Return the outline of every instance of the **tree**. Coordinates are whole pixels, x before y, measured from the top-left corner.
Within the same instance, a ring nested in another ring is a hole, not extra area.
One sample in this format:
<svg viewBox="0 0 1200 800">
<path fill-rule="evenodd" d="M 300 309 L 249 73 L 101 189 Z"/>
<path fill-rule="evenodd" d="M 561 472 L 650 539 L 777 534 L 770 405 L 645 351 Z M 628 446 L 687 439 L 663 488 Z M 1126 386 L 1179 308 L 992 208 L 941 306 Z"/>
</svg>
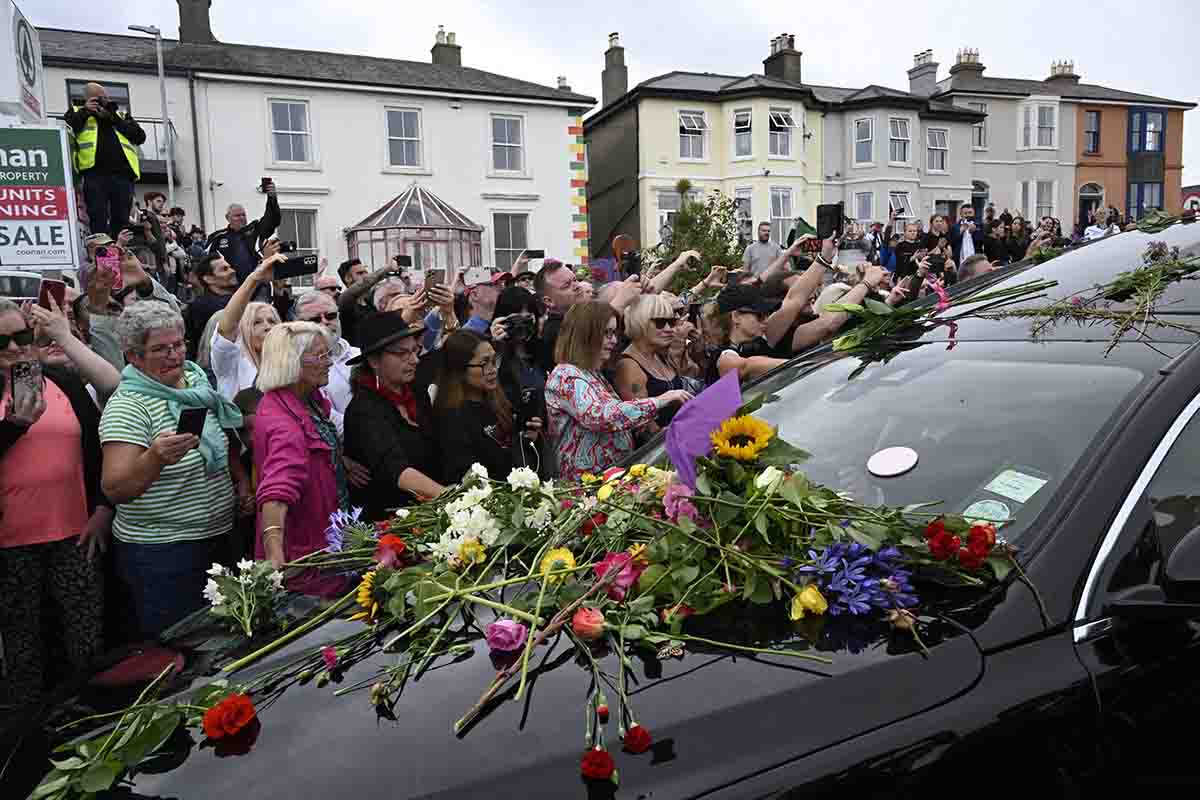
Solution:
<svg viewBox="0 0 1200 800">
<path fill-rule="evenodd" d="M 660 260 L 664 263 L 671 263 L 682 251 L 695 250 L 701 253 L 700 264 L 688 264 L 680 270 L 672 284 L 671 290 L 676 293 L 694 285 L 706 276 L 713 265 L 738 266 L 742 259 L 736 201 L 718 190 L 713 190 L 704 200 L 692 200 L 689 196 L 693 185 L 686 179 L 680 179 L 675 188 L 681 198 L 680 208 L 659 243 L 643 252 L 643 261 L 648 264 Z"/>
</svg>

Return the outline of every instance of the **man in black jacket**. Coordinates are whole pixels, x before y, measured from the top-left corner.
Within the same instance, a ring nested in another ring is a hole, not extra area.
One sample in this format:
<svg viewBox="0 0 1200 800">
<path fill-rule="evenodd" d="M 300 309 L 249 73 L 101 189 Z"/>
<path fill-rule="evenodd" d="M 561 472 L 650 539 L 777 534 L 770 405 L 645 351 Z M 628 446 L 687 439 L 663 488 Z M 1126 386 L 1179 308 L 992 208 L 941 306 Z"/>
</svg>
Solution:
<svg viewBox="0 0 1200 800">
<path fill-rule="evenodd" d="M 146 135 L 130 113 L 119 111 L 116 103 L 109 98 L 104 87 L 96 83 L 88 83 L 85 87 L 85 102 L 83 106 L 75 106 L 62 117 L 74 132 L 76 145 L 75 166 L 82 179 L 82 187 L 92 233 L 107 233 L 115 238 L 129 221 L 134 182 L 140 177 L 139 158 L 136 147 L 145 142 Z"/>
<path fill-rule="evenodd" d="M 955 263 L 960 264 L 973 254 L 985 254 L 985 233 L 983 227 L 976 223 L 974 206 L 967 204 L 963 204 L 960 209 L 959 220 L 950 228 L 950 241 Z M 966 250 L 964 254 L 964 239 L 970 239 L 966 243 Z"/>
<path fill-rule="evenodd" d="M 235 269 L 239 285 L 246 280 L 256 267 L 258 262 L 257 253 L 262 243 L 274 233 L 281 221 L 281 214 L 276 195 L 276 188 L 273 181 L 268 180 L 266 187 L 267 200 L 264 212 L 260 219 L 248 223 L 246 209 L 241 204 L 230 204 L 226 213 L 227 226 L 210 235 L 206 248 L 209 253 L 218 253 Z"/>
</svg>

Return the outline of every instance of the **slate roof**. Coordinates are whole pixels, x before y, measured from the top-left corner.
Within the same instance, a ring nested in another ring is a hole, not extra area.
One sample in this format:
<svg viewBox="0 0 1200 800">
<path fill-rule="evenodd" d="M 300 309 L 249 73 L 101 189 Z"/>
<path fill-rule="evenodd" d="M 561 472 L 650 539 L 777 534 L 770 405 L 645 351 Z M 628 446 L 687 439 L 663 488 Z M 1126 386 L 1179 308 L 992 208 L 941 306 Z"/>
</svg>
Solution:
<svg viewBox="0 0 1200 800">
<path fill-rule="evenodd" d="M 1104 100 L 1119 102 L 1142 103 L 1150 105 L 1171 105 L 1195 109 L 1197 103 L 1169 99 L 1115 89 L 1099 85 L 1082 83 L 1074 84 L 1064 80 L 1044 81 L 981 76 L 965 72 L 961 72 L 939 82 L 939 95 L 957 92 L 976 92 L 1024 96 L 1033 95 L 1048 95 L 1059 96 L 1065 99 Z"/>
<path fill-rule="evenodd" d="M 359 55 L 224 43 L 200 44 L 163 39 L 163 52 L 166 71 L 178 74 L 189 70 L 230 74 L 371 85 L 392 88 L 418 89 L 530 99 L 565 101 L 588 107 L 596 103 L 595 98 L 468 67 L 455 67 L 422 62 L 378 58 Z M 138 70 L 156 71 L 157 65 L 154 40 L 148 37 L 38 28 L 44 59 L 47 64 L 93 65 Z"/>
</svg>

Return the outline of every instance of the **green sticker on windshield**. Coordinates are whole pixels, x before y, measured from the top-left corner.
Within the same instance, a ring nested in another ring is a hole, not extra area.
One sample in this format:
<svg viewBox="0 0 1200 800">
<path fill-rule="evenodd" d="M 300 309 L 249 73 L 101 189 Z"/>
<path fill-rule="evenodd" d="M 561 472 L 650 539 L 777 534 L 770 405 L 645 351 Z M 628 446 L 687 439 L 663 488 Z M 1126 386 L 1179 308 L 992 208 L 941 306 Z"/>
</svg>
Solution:
<svg viewBox="0 0 1200 800">
<path fill-rule="evenodd" d="M 984 487 L 985 490 L 1018 502 L 1024 504 L 1046 484 L 1048 480 L 1011 469 L 1006 469 L 999 474 L 989 483 Z"/>
<path fill-rule="evenodd" d="M 971 524 L 982 522 L 992 522 L 999 526 L 1011 519 L 1011 511 L 1005 503 L 995 500 L 986 499 L 972 503 L 962 512 L 962 516 Z"/>
</svg>

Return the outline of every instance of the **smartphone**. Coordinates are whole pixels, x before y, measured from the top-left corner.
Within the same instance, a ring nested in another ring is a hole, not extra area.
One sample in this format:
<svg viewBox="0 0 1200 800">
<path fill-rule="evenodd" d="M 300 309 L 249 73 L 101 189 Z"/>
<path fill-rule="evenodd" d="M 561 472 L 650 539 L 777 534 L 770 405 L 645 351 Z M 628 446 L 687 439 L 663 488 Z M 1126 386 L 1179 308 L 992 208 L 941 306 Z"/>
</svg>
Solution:
<svg viewBox="0 0 1200 800">
<path fill-rule="evenodd" d="M 428 269 L 425 274 L 425 288 L 427 292 L 432 286 L 439 285 L 445 285 L 446 277 L 447 272 L 445 268 Z"/>
<path fill-rule="evenodd" d="M 52 308 L 49 299 L 53 298 L 58 308 L 62 309 L 65 305 L 66 282 L 59 280 L 43 278 L 40 285 L 38 304 L 48 310 Z"/>
<path fill-rule="evenodd" d="M 19 402 L 24 402 L 27 397 L 32 394 L 40 394 L 43 390 L 43 377 L 40 363 L 36 361 L 23 361 L 13 364 L 11 371 L 13 384 L 12 389 L 12 399 L 14 405 Z"/>
<path fill-rule="evenodd" d="M 107 270 L 113 274 L 113 291 L 118 291 L 123 288 L 123 279 L 121 269 L 121 256 L 119 247 L 103 246 L 96 249 L 95 258 L 97 269 Z"/>
<path fill-rule="evenodd" d="M 176 430 L 176 434 L 190 434 L 200 437 L 202 434 L 206 419 L 207 413 L 207 408 L 202 407 L 200 408 L 185 408 L 181 410 L 178 423 Z"/>
<path fill-rule="evenodd" d="M 536 259 L 545 259 L 545 253 L 544 249 L 526 249 L 524 253 L 527 259 L 531 260 Z"/>
<path fill-rule="evenodd" d="M 700 326 L 700 316 L 702 304 L 698 303 L 690 303 L 688 307 L 688 319 L 698 330 Z"/>
<path fill-rule="evenodd" d="M 272 181 L 271 177 L 260 177 L 260 190 L 263 194 L 267 192 Z"/>
<path fill-rule="evenodd" d="M 316 254 L 302 255 L 294 255 L 288 257 L 286 261 L 275 266 L 273 272 L 273 280 L 282 280 L 315 273 L 319 270 L 319 258 Z"/>
<path fill-rule="evenodd" d="M 408 255 L 397 255 L 393 257 L 393 261 L 396 267 L 412 267 L 412 257 Z"/>
<path fill-rule="evenodd" d="M 844 202 L 840 202 L 833 204 L 822 204 L 817 207 L 817 236 L 821 241 L 826 240 L 835 235 L 840 236 L 843 230 L 844 210 Z"/>
</svg>

